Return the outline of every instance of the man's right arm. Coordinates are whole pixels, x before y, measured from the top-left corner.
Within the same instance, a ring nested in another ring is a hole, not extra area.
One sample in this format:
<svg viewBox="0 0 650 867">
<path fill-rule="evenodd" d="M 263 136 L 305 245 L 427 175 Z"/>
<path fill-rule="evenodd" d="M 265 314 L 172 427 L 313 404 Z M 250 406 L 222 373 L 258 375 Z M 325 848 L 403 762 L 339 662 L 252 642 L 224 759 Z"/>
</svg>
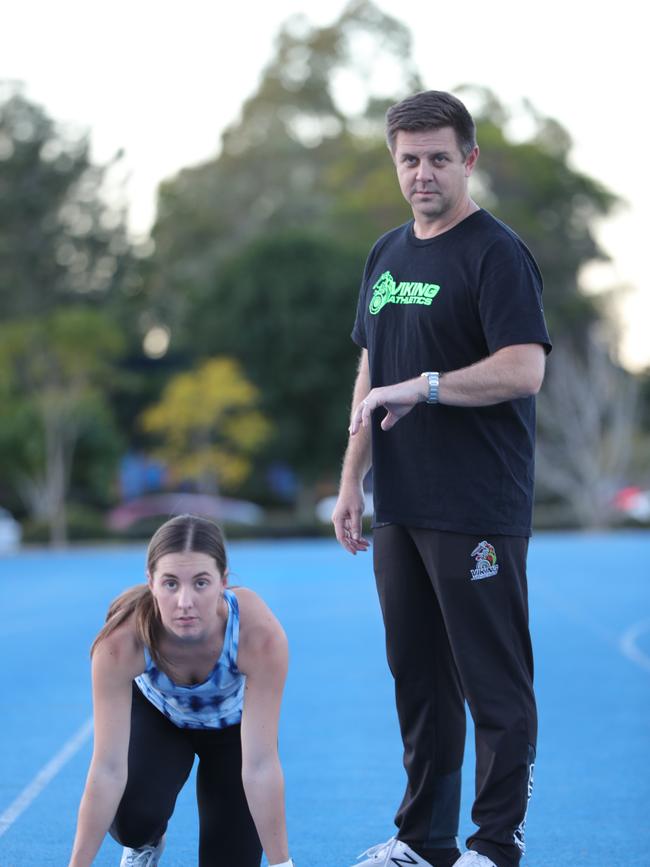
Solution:
<svg viewBox="0 0 650 867">
<path fill-rule="evenodd" d="M 363 481 L 372 464 L 370 430 L 368 426 L 349 438 L 343 464 L 338 499 L 332 516 L 336 537 L 340 544 L 352 554 L 367 550 L 369 542 L 361 536 L 362 520 L 365 503 L 363 491 Z M 370 379 L 367 349 L 362 349 L 358 371 L 354 387 L 352 403 L 352 411 L 361 403 L 370 390 Z"/>
</svg>

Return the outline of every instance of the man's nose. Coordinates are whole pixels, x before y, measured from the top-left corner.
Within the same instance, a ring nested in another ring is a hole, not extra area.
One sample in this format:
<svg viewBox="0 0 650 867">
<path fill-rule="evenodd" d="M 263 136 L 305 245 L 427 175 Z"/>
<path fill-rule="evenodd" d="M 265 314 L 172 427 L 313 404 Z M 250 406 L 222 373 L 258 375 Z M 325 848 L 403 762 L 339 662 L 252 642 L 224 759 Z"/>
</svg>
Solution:
<svg viewBox="0 0 650 867">
<path fill-rule="evenodd" d="M 417 180 L 422 181 L 430 181 L 433 177 L 433 170 L 431 165 L 425 160 L 420 161 L 416 175 Z"/>
</svg>

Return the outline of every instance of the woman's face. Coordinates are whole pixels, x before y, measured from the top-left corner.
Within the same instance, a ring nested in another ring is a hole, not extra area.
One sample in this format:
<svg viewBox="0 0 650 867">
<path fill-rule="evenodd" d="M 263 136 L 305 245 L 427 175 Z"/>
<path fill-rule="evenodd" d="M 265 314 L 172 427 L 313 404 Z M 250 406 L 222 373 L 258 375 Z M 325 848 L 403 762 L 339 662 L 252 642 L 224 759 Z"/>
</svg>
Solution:
<svg viewBox="0 0 650 867">
<path fill-rule="evenodd" d="M 152 573 L 148 574 L 148 582 L 159 609 L 164 628 L 174 637 L 184 642 L 198 643 L 213 633 L 218 621 L 218 605 L 226 583 L 226 576 L 220 573 L 213 557 L 203 553 L 187 551 L 164 555 L 158 560 Z"/>
</svg>

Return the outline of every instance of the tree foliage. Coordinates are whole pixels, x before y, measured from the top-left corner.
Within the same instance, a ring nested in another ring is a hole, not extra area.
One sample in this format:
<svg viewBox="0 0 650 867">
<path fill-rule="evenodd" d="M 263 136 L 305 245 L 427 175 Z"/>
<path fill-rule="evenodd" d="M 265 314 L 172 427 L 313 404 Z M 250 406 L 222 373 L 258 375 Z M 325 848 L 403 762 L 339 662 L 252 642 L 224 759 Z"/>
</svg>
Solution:
<svg viewBox="0 0 650 867">
<path fill-rule="evenodd" d="M 0 440 L 3 449 L 7 474 L 32 515 L 49 523 L 52 542 L 61 543 L 66 539 L 66 505 L 72 473 L 73 459 L 79 442 L 87 432 L 94 430 L 98 418 L 102 420 L 105 431 L 110 430 L 111 418 L 107 398 L 111 385 L 113 367 L 123 348 L 123 339 L 119 331 L 100 312 L 81 307 L 65 307 L 40 316 L 14 320 L 0 326 L 0 389 L 4 410 L 3 434 Z M 108 450 L 114 457 L 113 436 L 109 441 Z M 104 451 L 100 457 L 104 462 L 107 456 Z"/>
<path fill-rule="evenodd" d="M 92 165 L 89 155 L 89 142 L 85 135 L 58 127 L 42 108 L 26 99 L 19 90 L 5 86 L 0 89 L 0 127 L 0 316 L 4 318 L 45 312 L 65 304 L 104 303 L 125 285 L 130 253 L 124 214 L 107 203 L 103 190 L 110 167 Z"/>
<path fill-rule="evenodd" d="M 113 494 L 113 480 L 121 442 L 112 406 L 125 379 L 121 366 L 127 344 L 133 350 L 140 338 L 140 308 L 136 302 L 140 279 L 127 230 L 125 210 L 119 200 L 119 154 L 106 166 L 91 162 L 89 141 L 85 132 L 56 123 L 43 108 L 27 99 L 19 85 L 0 82 L 0 309 L 1 327 L 0 370 L 5 404 L 0 439 L 0 464 L 3 468 L 0 496 L 20 512 L 19 502 L 34 519 L 48 521 L 52 537 L 61 542 L 66 534 L 65 502 L 71 495 L 84 503 L 106 504 Z M 129 432 L 125 424 L 121 433 L 125 440 Z"/>
<path fill-rule="evenodd" d="M 551 331 L 587 345 L 591 327 L 602 315 L 593 297 L 581 292 L 580 272 L 587 263 L 608 258 L 595 237 L 596 220 L 609 215 L 620 200 L 597 181 L 574 169 L 570 164 L 571 140 L 567 131 L 556 121 L 542 115 L 529 103 L 519 118 L 530 129 L 526 139 L 514 139 L 507 134 L 512 116 L 491 92 L 475 87 L 460 87 L 459 94 L 477 105 L 474 111 L 481 153 L 477 168 L 479 202 L 517 231 L 530 247 L 540 265 L 544 279 L 545 308 Z"/>
<path fill-rule="evenodd" d="M 224 259 L 266 233 L 309 226 L 314 232 L 341 237 L 334 227 L 340 222 L 343 233 L 354 225 L 347 212 L 345 226 L 341 209 L 340 162 L 348 163 L 350 151 L 357 153 L 356 169 L 360 174 L 349 184 L 354 197 L 361 180 L 376 177 L 382 138 L 383 112 L 394 99 L 422 86 L 411 59 L 409 33 L 403 25 L 383 13 L 367 0 L 354 0 L 333 25 L 316 29 L 300 18 L 287 22 L 276 39 L 276 52 L 265 71 L 257 91 L 244 103 L 240 118 L 224 132 L 220 156 L 202 165 L 183 170 L 179 175 L 161 186 L 154 232 L 156 253 L 149 282 L 150 296 L 162 319 L 172 326 L 177 340 L 192 339 L 186 330 L 186 316 L 194 304 L 194 290 L 209 286 Z M 354 239 L 364 247 L 376 232 L 384 230 L 381 217 L 389 218 L 384 201 L 378 213 L 353 207 L 355 218 L 373 226 Z M 359 107 L 352 116 L 340 103 L 354 82 L 359 93 Z M 366 165 L 363 141 L 370 142 L 374 155 Z M 390 202 L 399 203 L 399 194 L 385 182 Z M 380 74 L 387 69 L 392 74 L 387 85 Z M 401 220 L 407 213 L 400 203 Z"/>
<path fill-rule="evenodd" d="M 194 481 L 201 492 L 216 493 L 220 486 L 232 489 L 245 480 L 252 468 L 251 458 L 270 435 L 270 423 L 257 408 L 259 391 L 247 380 L 237 362 L 227 357 L 215 357 L 203 362 L 194 370 L 176 375 L 165 386 L 160 401 L 143 412 L 141 422 L 143 429 L 162 441 L 155 452 L 168 466 L 177 482 Z"/>
<path fill-rule="evenodd" d="M 364 260 L 340 244 L 302 231 L 270 234 L 248 245 L 241 253 L 225 261 L 205 295 L 197 304 L 191 326 L 195 348 L 205 352 L 221 351 L 237 356 L 250 377 L 260 388 L 262 408 L 273 421 L 275 435 L 266 454 L 289 462 L 305 481 L 312 482 L 333 472 L 345 443 L 345 423 L 358 350 L 349 338 L 356 305 L 356 287 Z"/>
</svg>

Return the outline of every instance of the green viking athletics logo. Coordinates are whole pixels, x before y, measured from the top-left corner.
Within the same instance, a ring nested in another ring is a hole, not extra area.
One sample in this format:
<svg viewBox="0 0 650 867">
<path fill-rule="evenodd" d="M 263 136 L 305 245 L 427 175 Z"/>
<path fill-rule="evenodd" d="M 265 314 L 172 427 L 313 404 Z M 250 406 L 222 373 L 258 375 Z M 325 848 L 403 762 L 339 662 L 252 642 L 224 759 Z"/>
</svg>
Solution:
<svg viewBox="0 0 650 867">
<path fill-rule="evenodd" d="M 404 304 L 419 304 L 430 305 L 441 288 L 438 284 L 407 281 L 403 281 L 397 284 L 389 271 L 385 271 L 379 278 L 373 288 L 373 293 L 369 305 L 369 312 L 375 316 L 387 303 Z"/>
</svg>

